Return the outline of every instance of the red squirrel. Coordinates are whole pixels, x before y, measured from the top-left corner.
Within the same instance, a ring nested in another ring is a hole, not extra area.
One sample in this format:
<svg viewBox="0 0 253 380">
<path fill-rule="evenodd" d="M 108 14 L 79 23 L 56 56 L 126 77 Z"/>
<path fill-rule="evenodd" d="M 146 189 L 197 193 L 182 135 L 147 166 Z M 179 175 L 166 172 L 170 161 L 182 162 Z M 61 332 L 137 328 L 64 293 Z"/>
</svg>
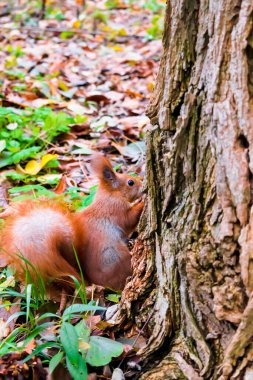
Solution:
<svg viewBox="0 0 253 380">
<path fill-rule="evenodd" d="M 24 258 L 28 260 L 46 282 L 66 280 L 67 276 L 72 275 L 80 280 L 74 249 L 76 250 L 84 277 L 88 282 L 118 290 L 123 289 L 126 279 L 131 273 L 131 257 L 127 245 L 127 239 L 137 226 L 143 207 L 141 182 L 131 175 L 115 173 L 109 160 L 101 154 L 97 153 L 91 160 L 91 167 L 99 180 L 98 189 L 92 204 L 80 212 L 71 213 L 63 203 L 51 200 L 40 200 L 20 202 L 14 205 L 12 216 L 8 217 L 1 233 L 0 250 L 0 262 L 14 266 L 19 277 L 24 277 Z"/>
</svg>

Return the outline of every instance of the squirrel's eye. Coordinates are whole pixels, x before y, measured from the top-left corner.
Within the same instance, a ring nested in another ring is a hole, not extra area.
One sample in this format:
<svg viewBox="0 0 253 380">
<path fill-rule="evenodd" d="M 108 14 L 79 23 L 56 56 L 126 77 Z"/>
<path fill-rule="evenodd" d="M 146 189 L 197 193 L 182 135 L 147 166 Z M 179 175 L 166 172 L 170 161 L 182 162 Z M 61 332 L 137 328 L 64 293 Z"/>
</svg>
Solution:
<svg viewBox="0 0 253 380">
<path fill-rule="evenodd" d="M 128 184 L 129 186 L 133 186 L 134 185 L 134 181 L 130 179 L 129 181 L 128 179 Z"/>
</svg>

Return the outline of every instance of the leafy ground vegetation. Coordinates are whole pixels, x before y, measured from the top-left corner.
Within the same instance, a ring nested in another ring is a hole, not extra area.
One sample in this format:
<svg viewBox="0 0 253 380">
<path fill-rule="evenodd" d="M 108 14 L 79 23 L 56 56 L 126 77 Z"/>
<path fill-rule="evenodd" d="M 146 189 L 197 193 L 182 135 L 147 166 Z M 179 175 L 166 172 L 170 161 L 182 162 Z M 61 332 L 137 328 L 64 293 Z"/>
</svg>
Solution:
<svg viewBox="0 0 253 380">
<path fill-rule="evenodd" d="M 160 0 L 138 1 L 127 0 L 87 1 L 9 1 L 2 0 L 0 6 L 1 33 L 0 66 L 0 208 L 4 213 L 10 201 L 15 201 L 43 196 L 65 199 L 75 210 L 90 205 L 96 190 L 96 182 L 90 173 L 87 164 L 91 153 L 98 151 L 107 152 L 116 169 L 143 174 L 143 158 L 145 154 L 145 145 L 143 139 L 148 124 L 145 109 L 154 86 L 154 80 L 160 54 L 164 1 Z M 133 326 L 123 334 L 112 329 L 115 313 L 120 295 L 106 289 L 93 287 L 88 293 L 85 288 L 85 284 L 76 282 L 76 292 L 68 300 L 67 309 L 60 315 L 56 313 L 59 308 L 59 289 L 48 295 L 42 280 L 36 288 L 31 282 L 28 275 L 26 284 L 18 284 L 10 268 L 4 268 L 0 275 L 0 378 L 59 379 L 110 379 L 115 368 L 114 376 L 134 377 L 141 369 L 141 359 L 135 354 L 147 337 L 145 331 L 139 331 Z"/>
</svg>

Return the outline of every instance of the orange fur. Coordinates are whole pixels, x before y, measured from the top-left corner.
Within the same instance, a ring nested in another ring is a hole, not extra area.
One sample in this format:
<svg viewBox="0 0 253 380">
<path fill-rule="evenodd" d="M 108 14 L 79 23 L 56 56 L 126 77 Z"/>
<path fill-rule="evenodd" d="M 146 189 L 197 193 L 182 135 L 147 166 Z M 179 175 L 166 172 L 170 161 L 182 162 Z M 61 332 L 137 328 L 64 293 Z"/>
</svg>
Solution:
<svg viewBox="0 0 253 380">
<path fill-rule="evenodd" d="M 92 158 L 91 166 L 100 181 L 97 193 L 94 201 L 90 206 L 78 213 L 71 213 L 63 203 L 52 201 L 41 200 L 37 201 L 21 202 L 13 206 L 12 215 L 7 220 L 1 235 L 0 248 L 0 263 L 5 261 L 15 267 L 19 277 L 24 278 L 24 261 L 20 255 L 26 258 L 48 283 L 52 280 L 64 281 L 68 275 L 73 275 L 80 279 L 73 250 L 73 244 L 76 249 L 85 278 L 92 283 L 117 289 L 123 289 L 126 279 L 131 273 L 131 258 L 127 246 L 127 239 L 137 225 L 143 206 L 143 201 L 133 205 L 130 203 L 141 197 L 141 182 L 126 174 L 119 174 L 114 172 L 108 159 L 101 154 L 97 154 Z"/>
<path fill-rule="evenodd" d="M 4 228 L 1 234 L 1 240 L 0 244 L 1 250 L 1 255 L 5 257 L 6 263 L 14 267 L 19 278 L 24 279 L 26 266 L 35 281 L 37 276 L 36 270 L 43 278 L 47 282 L 58 279 L 58 281 L 71 282 L 67 277 L 71 275 L 80 280 L 80 276 L 74 266 L 75 265 L 72 244 L 75 244 L 75 236 L 73 226 L 73 217 L 66 207 L 63 203 L 44 200 L 38 201 L 21 202 L 13 205 L 13 213 L 7 220 Z M 38 219 L 38 215 L 42 215 L 41 225 L 34 226 L 32 218 L 32 215 Z M 49 216 L 54 217 L 55 214 L 55 221 L 51 222 L 46 218 Z M 29 261 L 35 270 L 31 266 L 26 264 L 22 257 Z M 55 223 L 58 219 L 62 224 Z"/>
</svg>

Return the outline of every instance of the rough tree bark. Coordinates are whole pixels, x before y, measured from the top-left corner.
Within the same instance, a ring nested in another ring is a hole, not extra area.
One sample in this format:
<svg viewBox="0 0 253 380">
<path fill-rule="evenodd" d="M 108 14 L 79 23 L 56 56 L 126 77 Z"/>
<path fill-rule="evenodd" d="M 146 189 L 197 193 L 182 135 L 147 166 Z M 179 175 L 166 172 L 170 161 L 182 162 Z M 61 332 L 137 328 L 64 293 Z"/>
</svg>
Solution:
<svg viewBox="0 0 253 380">
<path fill-rule="evenodd" d="M 253 379 L 253 166 L 253 0 L 170 0 L 167 5 L 163 43 L 164 47 L 155 93 L 148 112 L 152 125 L 147 135 L 147 170 L 146 186 L 147 192 L 146 209 L 141 221 L 141 238 L 134 252 L 134 276 L 124 291 L 122 301 L 123 314 L 134 317 L 140 328 L 147 320 L 150 337 L 147 346 L 140 352 L 150 365 L 146 373 L 141 376 L 142 380 L 175 379 Z M 158 361 L 152 369 L 151 358 Z"/>
</svg>

